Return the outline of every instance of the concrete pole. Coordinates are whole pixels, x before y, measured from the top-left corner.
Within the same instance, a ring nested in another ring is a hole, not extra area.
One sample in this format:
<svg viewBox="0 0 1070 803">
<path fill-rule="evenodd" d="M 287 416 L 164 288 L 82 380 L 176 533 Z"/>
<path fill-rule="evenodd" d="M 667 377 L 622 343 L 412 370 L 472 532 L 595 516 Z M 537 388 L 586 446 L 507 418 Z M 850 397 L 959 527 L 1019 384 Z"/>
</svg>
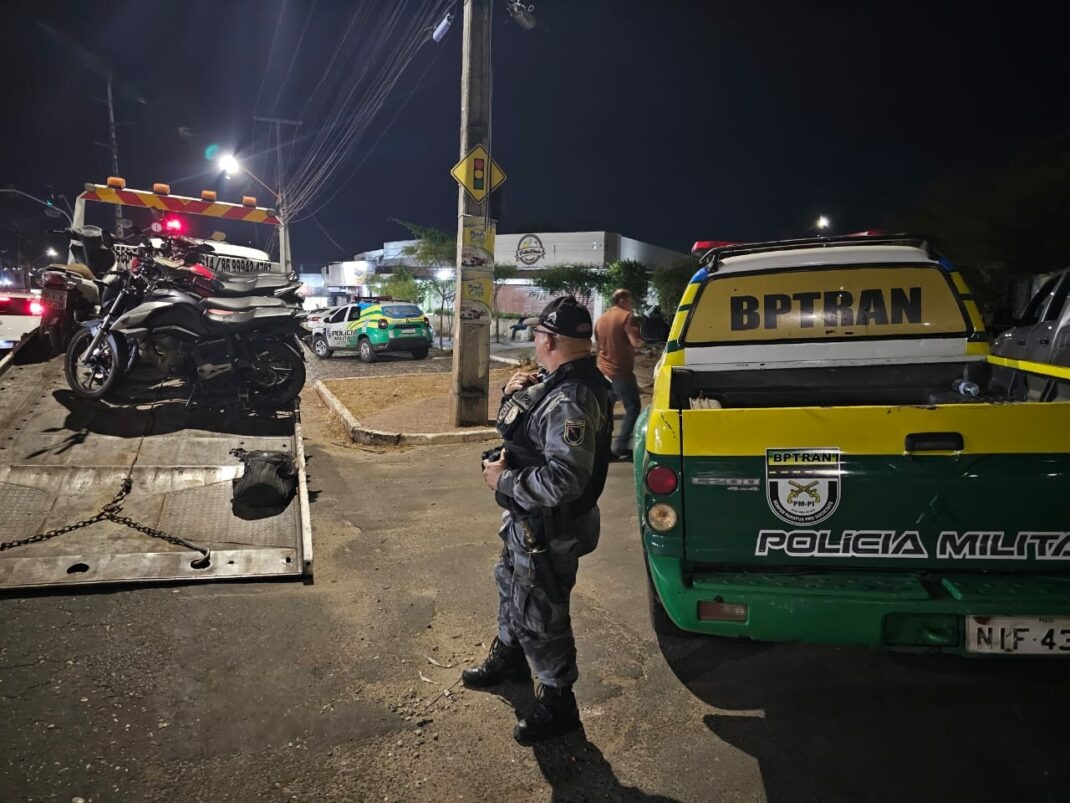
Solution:
<svg viewBox="0 0 1070 803">
<path fill-rule="evenodd" d="M 454 303 L 453 360 L 450 399 L 450 419 L 454 426 L 486 425 L 488 417 L 490 320 L 462 320 L 460 314 L 465 278 L 482 278 L 490 273 L 490 266 L 483 270 L 462 267 L 464 215 L 486 217 L 489 194 L 482 203 L 474 201 L 460 186 L 458 192 L 457 255 L 457 288 Z M 464 0 L 460 141 L 460 158 L 464 157 L 476 144 L 484 144 L 489 152 L 490 92 L 490 52 L 491 0 Z M 488 184 L 491 179 L 489 165 L 487 175 Z"/>
<path fill-rule="evenodd" d="M 280 265 L 283 275 L 290 275 L 292 263 L 288 219 L 288 213 L 285 207 L 285 180 L 281 142 L 281 125 L 300 127 L 303 123 L 299 121 L 273 117 L 253 116 L 254 121 L 267 122 L 273 124 L 275 139 L 276 163 L 274 184 L 277 189 L 274 192 L 280 224 L 279 229 L 279 247 Z"/>
</svg>

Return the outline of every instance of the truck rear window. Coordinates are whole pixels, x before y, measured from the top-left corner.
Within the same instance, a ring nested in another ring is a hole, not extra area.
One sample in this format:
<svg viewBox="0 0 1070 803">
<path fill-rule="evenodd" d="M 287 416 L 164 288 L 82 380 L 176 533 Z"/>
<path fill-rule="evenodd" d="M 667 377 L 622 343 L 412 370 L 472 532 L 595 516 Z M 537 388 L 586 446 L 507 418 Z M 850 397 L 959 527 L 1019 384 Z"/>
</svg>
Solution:
<svg viewBox="0 0 1070 803">
<path fill-rule="evenodd" d="M 383 315 L 389 318 L 405 318 L 422 317 L 424 313 L 418 306 L 411 304 L 395 304 L 391 305 L 383 305 L 381 308 Z"/>
<path fill-rule="evenodd" d="M 896 266 L 830 266 L 716 274 L 708 278 L 697 297 L 681 338 L 684 345 L 740 345 L 756 343 L 934 337 L 967 337 L 973 328 L 947 273 L 937 265 L 912 265 Z"/>
</svg>

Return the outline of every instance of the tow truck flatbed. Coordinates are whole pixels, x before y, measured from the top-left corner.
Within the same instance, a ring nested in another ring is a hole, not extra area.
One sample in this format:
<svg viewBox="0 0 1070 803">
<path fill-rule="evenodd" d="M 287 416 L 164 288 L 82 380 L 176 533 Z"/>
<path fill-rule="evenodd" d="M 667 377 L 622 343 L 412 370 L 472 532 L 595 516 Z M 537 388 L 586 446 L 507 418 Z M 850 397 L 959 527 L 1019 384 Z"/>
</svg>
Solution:
<svg viewBox="0 0 1070 803">
<path fill-rule="evenodd" d="M 201 553 L 107 519 L 42 541 L 0 550 L 0 588 L 63 586 L 102 583 L 310 576 L 312 565 L 311 533 L 299 411 L 296 407 L 267 418 L 205 408 L 188 409 L 177 388 L 130 384 L 120 390 L 124 404 L 85 401 L 72 395 L 64 380 L 62 356 L 43 362 L 21 364 L 16 352 L 0 368 L 0 544 L 20 540 L 90 518 L 111 500 L 128 475 L 133 484 L 119 515 L 210 549 L 209 559 L 203 562 Z M 231 513 L 232 480 L 242 474 L 242 463 L 229 452 L 236 448 L 281 450 L 293 454 L 298 468 L 298 492 L 284 513 L 268 518 L 247 521 Z"/>
</svg>

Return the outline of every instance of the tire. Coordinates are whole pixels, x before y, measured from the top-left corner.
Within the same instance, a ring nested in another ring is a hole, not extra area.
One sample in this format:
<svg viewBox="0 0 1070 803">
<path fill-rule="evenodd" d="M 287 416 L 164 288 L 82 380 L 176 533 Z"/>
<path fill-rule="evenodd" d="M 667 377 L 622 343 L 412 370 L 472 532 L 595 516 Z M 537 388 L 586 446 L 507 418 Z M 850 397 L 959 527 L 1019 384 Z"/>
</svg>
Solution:
<svg viewBox="0 0 1070 803">
<path fill-rule="evenodd" d="M 305 383 L 306 375 L 304 363 L 300 355 L 284 343 L 276 340 L 261 340 L 250 343 L 249 348 L 252 353 L 252 370 L 245 378 L 251 402 L 255 408 L 273 411 L 288 407 L 299 395 Z"/>
<path fill-rule="evenodd" d="M 317 336 L 313 338 L 311 349 L 316 356 L 321 359 L 325 359 L 330 358 L 333 354 L 333 349 L 329 348 L 326 340 L 321 336 Z"/>
<path fill-rule="evenodd" d="M 412 356 L 415 360 L 423 360 L 428 356 L 429 350 L 428 346 L 423 348 L 415 349 L 411 352 Z"/>
<path fill-rule="evenodd" d="M 377 355 L 372 346 L 369 339 L 365 338 L 361 338 L 358 344 L 358 352 L 360 360 L 365 363 L 372 363 L 376 361 Z"/>
<path fill-rule="evenodd" d="M 114 390 L 124 373 L 126 351 L 120 347 L 114 335 L 110 333 L 101 339 L 94 362 L 91 366 L 84 366 L 79 362 L 93 339 L 93 332 L 87 328 L 81 328 L 73 336 L 67 346 L 64 363 L 66 379 L 73 393 L 80 398 L 95 400 L 102 399 Z"/>
</svg>

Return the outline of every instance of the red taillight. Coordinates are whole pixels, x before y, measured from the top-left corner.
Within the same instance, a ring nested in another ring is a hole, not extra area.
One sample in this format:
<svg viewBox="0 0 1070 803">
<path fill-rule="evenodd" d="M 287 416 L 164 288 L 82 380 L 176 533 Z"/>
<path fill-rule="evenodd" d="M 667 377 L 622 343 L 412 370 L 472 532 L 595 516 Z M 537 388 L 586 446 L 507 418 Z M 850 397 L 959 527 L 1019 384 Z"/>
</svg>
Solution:
<svg viewBox="0 0 1070 803">
<path fill-rule="evenodd" d="M 42 316 L 46 310 L 46 306 L 41 302 L 37 300 L 29 300 L 26 307 L 28 314 L 36 316 Z"/>
<path fill-rule="evenodd" d="M 666 466 L 654 466 L 647 472 L 645 481 L 648 489 L 653 493 L 660 495 L 667 495 L 673 493 L 677 487 L 677 475 L 673 470 Z"/>
<path fill-rule="evenodd" d="M 423 319 L 424 324 L 429 326 L 430 324 L 429 318 L 426 316 L 424 316 Z"/>
<path fill-rule="evenodd" d="M 190 270 L 201 277 L 210 280 L 215 278 L 215 273 L 200 263 L 190 266 Z"/>
<path fill-rule="evenodd" d="M 130 264 L 130 271 L 135 272 L 139 271 L 140 264 L 140 260 L 136 257 L 132 257 Z"/>
<path fill-rule="evenodd" d="M 378 320 L 378 329 L 387 329 L 389 325 L 388 321 L 384 318 Z"/>
</svg>

